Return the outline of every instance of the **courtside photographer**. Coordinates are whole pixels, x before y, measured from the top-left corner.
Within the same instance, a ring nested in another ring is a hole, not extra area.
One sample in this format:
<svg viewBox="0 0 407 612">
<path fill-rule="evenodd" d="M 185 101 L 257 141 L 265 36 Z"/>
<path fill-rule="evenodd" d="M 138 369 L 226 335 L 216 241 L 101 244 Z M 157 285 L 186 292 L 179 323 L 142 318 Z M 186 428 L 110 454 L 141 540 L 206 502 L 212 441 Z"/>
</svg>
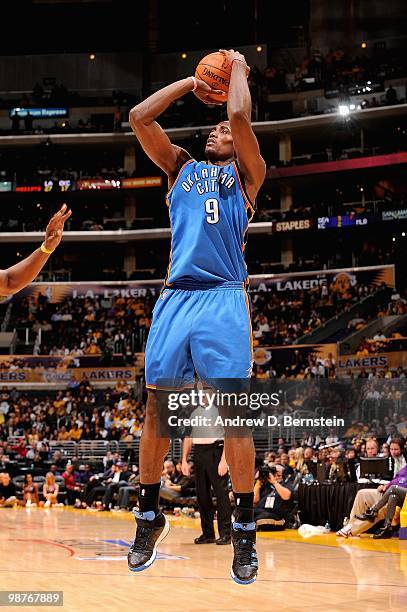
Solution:
<svg viewBox="0 0 407 612">
<path fill-rule="evenodd" d="M 279 465 L 273 465 L 269 466 L 261 466 L 258 471 L 254 488 L 254 518 L 258 528 L 270 530 L 280 530 L 284 529 L 291 514 L 294 508 L 294 490 L 291 483 L 283 480 L 283 466 Z"/>
</svg>

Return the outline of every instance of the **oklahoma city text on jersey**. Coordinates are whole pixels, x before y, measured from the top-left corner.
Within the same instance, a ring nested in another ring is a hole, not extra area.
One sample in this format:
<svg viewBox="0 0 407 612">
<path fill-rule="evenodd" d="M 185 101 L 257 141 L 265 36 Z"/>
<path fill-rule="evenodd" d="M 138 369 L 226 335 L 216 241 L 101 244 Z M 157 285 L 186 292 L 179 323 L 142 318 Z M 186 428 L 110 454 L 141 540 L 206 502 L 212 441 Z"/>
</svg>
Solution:
<svg viewBox="0 0 407 612">
<path fill-rule="evenodd" d="M 221 168 L 215 165 L 209 168 L 205 167 L 200 170 L 200 172 L 195 171 L 187 175 L 185 180 L 181 183 L 181 187 L 187 192 L 190 192 L 194 186 L 200 195 L 211 192 L 219 192 L 220 185 L 224 185 L 229 189 L 234 185 L 235 179 L 232 173 L 224 172 L 225 171 L 220 172 Z"/>
</svg>

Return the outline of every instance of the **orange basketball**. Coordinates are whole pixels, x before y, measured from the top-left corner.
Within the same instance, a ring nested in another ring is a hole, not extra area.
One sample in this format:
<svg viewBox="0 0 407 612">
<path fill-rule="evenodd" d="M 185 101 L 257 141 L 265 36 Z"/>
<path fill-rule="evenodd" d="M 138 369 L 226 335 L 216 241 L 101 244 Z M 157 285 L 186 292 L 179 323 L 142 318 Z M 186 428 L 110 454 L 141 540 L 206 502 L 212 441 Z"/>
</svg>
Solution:
<svg viewBox="0 0 407 612">
<path fill-rule="evenodd" d="M 210 98 L 215 102 L 226 102 L 229 88 L 231 69 L 232 67 L 223 53 L 215 52 L 204 57 L 199 63 L 195 72 L 195 77 L 205 82 L 210 86 L 215 89 L 221 90 L 225 92 L 227 96 L 222 96 L 214 93 Z"/>
</svg>

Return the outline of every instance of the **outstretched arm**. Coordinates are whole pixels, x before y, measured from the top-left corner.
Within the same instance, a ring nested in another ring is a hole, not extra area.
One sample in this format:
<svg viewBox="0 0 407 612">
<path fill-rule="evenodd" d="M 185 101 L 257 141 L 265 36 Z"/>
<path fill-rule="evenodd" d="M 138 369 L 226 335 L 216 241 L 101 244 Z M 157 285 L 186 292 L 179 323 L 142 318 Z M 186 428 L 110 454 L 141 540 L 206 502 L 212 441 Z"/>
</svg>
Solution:
<svg viewBox="0 0 407 612">
<path fill-rule="evenodd" d="M 61 208 L 51 219 L 47 226 L 44 243 L 24 260 L 5 270 L 0 270 L 0 296 L 6 296 L 15 294 L 33 281 L 44 266 L 52 252 L 56 249 L 62 238 L 63 229 L 65 221 L 70 217 L 71 212 L 64 203 Z"/>
<path fill-rule="evenodd" d="M 201 80 L 197 80 L 193 77 L 186 77 L 159 90 L 131 109 L 129 117 L 130 124 L 143 149 L 150 159 L 167 174 L 170 180 L 174 178 L 182 164 L 190 158 L 187 151 L 171 143 L 165 132 L 155 120 L 161 114 L 176 100 L 189 92 L 194 91 L 195 95 L 204 102 L 208 103 L 208 95 L 212 93 L 219 93 Z"/>
<path fill-rule="evenodd" d="M 245 179 L 245 186 L 250 198 L 253 202 L 264 180 L 266 171 L 265 163 L 261 156 L 258 142 L 251 125 L 251 97 L 247 81 L 248 69 L 244 56 L 238 52 L 233 50 L 228 51 L 222 50 L 232 64 L 232 69 L 229 88 L 227 107 L 227 112 L 238 162 Z"/>
</svg>

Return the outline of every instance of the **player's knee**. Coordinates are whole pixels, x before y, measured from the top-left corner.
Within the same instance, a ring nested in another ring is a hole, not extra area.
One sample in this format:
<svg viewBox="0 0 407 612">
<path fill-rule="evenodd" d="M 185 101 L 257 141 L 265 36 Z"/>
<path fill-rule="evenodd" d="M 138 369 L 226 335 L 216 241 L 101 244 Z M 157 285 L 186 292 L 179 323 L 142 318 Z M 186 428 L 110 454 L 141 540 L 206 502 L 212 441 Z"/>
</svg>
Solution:
<svg viewBox="0 0 407 612">
<path fill-rule="evenodd" d="M 153 420 L 155 421 L 157 418 L 157 400 L 155 391 L 148 390 L 148 397 L 146 405 L 146 419 Z"/>
<path fill-rule="evenodd" d="M 148 390 L 148 396 L 146 404 L 146 411 L 150 411 L 151 412 L 155 410 L 156 410 L 157 400 L 156 396 L 156 392 L 152 390 Z"/>
</svg>

